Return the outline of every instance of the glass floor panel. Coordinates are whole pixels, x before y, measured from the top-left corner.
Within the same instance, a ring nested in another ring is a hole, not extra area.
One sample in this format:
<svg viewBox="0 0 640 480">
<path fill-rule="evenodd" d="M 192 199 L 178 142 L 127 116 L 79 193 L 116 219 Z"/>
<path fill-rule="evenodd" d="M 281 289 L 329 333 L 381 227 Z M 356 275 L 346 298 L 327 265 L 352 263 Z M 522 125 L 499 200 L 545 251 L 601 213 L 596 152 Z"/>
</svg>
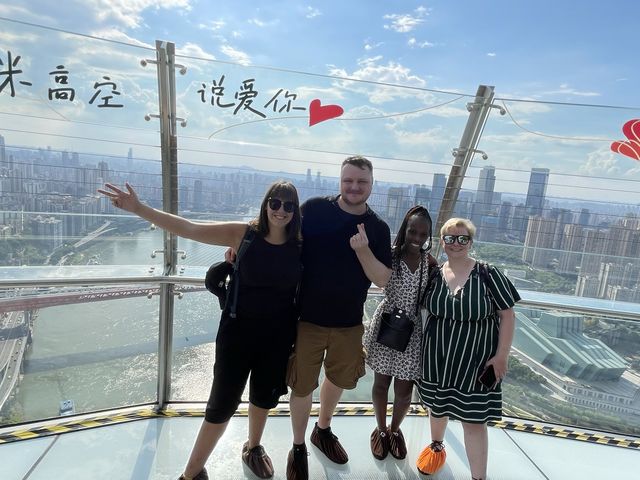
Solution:
<svg viewBox="0 0 640 480">
<path fill-rule="evenodd" d="M 173 418 L 152 418 L 51 436 L 0 444 L 0 480 L 46 480 L 68 478 L 82 478 L 120 480 L 176 480 L 181 473 L 203 417 L 177 417 Z M 489 427 L 489 480 L 501 480 L 605 478 L 618 479 L 637 478 L 637 469 L 640 464 L 640 450 L 599 444 Z M 376 423 L 373 416 L 335 416 L 332 426 L 351 458 L 344 467 L 330 463 L 308 440 L 310 479 L 388 480 L 425 479 L 435 480 L 470 479 L 461 423 L 450 421 L 445 440 L 448 456 L 444 468 L 434 476 L 419 475 L 415 467 L 415 461 L 421 449 L 430 441 L 428 418 L 423 416 L 408 416 L 402 426 L 410 451 L 406 460 L 396 460 L 390 456 L 384 461 L 376 461 L 369 451 L 369 436 Z M 207 467 L 211 479 L 231 480 L 256 478 L 242 463 L 240 453 L 247 434 L 247 417 L 239 416 L 233 418 L 222 440 L 210 458 Z M 286 416 L 269 417 L 262 442 L 273 461 L 276 472 L 273 479 L 284 480 L 287 454 L 291 444 L 290 419 Z M 307 440 L 316 419 L 312 416 L 307 432 Z"/>
</svg>

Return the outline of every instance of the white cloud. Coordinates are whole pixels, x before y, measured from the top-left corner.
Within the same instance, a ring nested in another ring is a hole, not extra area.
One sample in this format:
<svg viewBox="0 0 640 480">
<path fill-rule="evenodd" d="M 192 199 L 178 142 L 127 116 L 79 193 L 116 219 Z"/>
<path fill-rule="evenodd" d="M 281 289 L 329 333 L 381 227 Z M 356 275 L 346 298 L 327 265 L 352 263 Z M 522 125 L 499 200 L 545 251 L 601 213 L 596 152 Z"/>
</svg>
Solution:
<svg viewBox="0 0 640 480">
<path fill-rule="evenodd" d="M 322 12 L 318 9 L 307 5 L 306 9 L 306 13 L 305 17 L 310 19 L 322 15 Z"/>
<path fill-rule="evenodd" d="M 275 26 L 279 24 L 279 20 L 277 19 L 272 20 L 270 21 L 266 21 L 255 17 L 248 20 L 248 23 L 256 26 L 262 28 L 271 27 Z"/>
<path fill-rule="evenodd" d="M 425 21 L 424 19 L 429 13 L 426 8 L 421 6 L 414 11 L 416 15 L 408 14 L 388 14 L 383 16 L 383 19 L 392 21 L 390 23 L 383 26 L 386 29 L 395 31 L 399 33 L 406 33 L 412 31 Z"/>
<path fill-rule="evenodd" d="M 187 56 L 200 58 L 210 60 L 215 60 L 215 56 L 214 56 L 207 52 L 198 45 L 194 43 L 188 42 L 182 47 L 176 50 L 176 54 Z"/>
<path fill-rule="evenodd" d="M 364 47 L 365 51 L 370 51 L 375 49 L 383 45 L 384 43 L 385 42 L 372 43 L 368 40 L 366 40 L 365 43 Z"/>
<path fill-rule="evenodd" d="M 580 91 L 570 87 L 568 84 L 561 84 L 558 90 L 547 91 L 540 93 L 543 95 L 571 95 L 585 97 L 594 97 L 602 95 L 598 92 L 586 91 Z"/>
<path fill-rule="evenodd" d="M 107 20 L 112 19 L 129 28 L 135 28 L 139 27 L 143 20 L 141 15 L 143 11 L 150 8 L 161 9 L 182 9 L 191 10 L 190 0 L 85 0 L 84 4 L 92 10 L 95 17 L 99 22 L 103 22 Z"/>
<path fill-rule="evenodd" d="M 34 34 L 17 33 L 13 33 L 5 31 L 0 31 L 0 44 L 3 42 L 7 44 L 7 47 L 19 45 L 21 43 L 34 43 L 40 40 L 41 38 Z"/>
<path fill-rule="evenodd" d="M 377 63 L 383 60 L 381 56 L 362 59 L 358 62 L 360 68 L 350 73 L 343 69 L 335 68 L 330 68 L 331 75 L 372 82 L 395 84 L 416 87 L 425 87 L 427 82 L 418 76 L 412 74 L 409 68 L 392 61 L 385 65 Z M 375 104 L 387 102 L 399 98 L 420 98 L 421 93 L 414 90 L 398 87 L 379 85 L 367 85 L 346 81 L 339 81 L 341 87 L 350 91 L 358 91 L 369 96 L 369 101 Z"/>
<path fill-rule="evenodd" d="M 218 21 L 211 21 L 207 23 L 202 23 L 198 24 L 198 28 L 201 29 L 216 32 L 222 29 L 226 24 L 224 21 L 220 20 Z"/>
<path fill-rule="evenodd" d="M 408 40 L 407 44 L 412 48 L 426 48 L 435 46 L 436 45 L 432 43 L 427 41 L 422 42 L 418 42 L 414 37 L 412 37 Z"/>
<path fill-rule="evenodd" d="M 402 130 L 393 125 L 389 125 L 387 128 L 392 132 L 397 142 L 403 145 L 424 146 L 437 146 L 450 145 L 454 139 L 454 137 L 440 126 L 423 131 L 410 131 Z"/>
<path fill-rule="evenodd" d="M 154 45 L 153 45 L 142 42 L 135 38 L 130 36 L 123 32 L 115 28 L 109 28 L 91 32 L 91 35 L 100 38 L 117 41 L 146 48 L 156 49 Z"/>
<path fill-rule="evenodd" d="M 238 63 L 242 65 L 248 65 L 252 63 L 248 54 L 234 48 L 229 45 L 224 45 L 220 47 L 220 51 L 227 56 L 233 61 Z"/>
<path fill-rule="evenodd" d="M 22 20 L 29 20 L 48 25 L 56 25 L 57 23 L 55 18 L 40 14 L 33 13 L 33 9 L 29 9 L 21 6 L 14 5 L 0 4 L 0 16 Z"/>
<path fill-rule="evenodd" d="M 496 53 L 494 52 L 488 52 L 486 55 L 489 57 L 496 57 Z"/>
<path fill-rule="evenodd" d="M 593 176 L 602 176 L 619 175 L 621 171 L 619 163 L 622 161 L 620 156 L 616 155 L 607 147 L 603 147 L 587 154 L 587 161 L 579 167 L 580 173 L 584 173 Z"/>
</svg>

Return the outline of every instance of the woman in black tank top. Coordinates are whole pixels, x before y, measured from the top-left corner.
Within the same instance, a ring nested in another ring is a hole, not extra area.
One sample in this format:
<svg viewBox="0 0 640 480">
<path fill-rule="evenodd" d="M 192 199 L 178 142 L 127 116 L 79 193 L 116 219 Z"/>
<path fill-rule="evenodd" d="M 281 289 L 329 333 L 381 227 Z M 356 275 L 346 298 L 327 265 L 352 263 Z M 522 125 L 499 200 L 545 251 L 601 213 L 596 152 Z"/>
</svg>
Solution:
<svg viewBox="0 0 640 480">
<path fill-rule="evenodd" d="M 239 288 L 235 319 L 223 312 L 216 340 L 214 379 L 203 422 L 181 480 L 208 480 L 205 463 L 224 432 L 239 403 L 247 381 L 250 377 L 249 437 L 242 450 L 242 460 L 259 478 L 271 478 L 274 472 L 271 460 L 260 444 L 269 409 L 277 405 L 279 397 L 287 391 L 285 381 L 287 360 L 295 337 L 295 314 L 294 301 L 301 274 L 300 252 L 301 240 L 300 226 L 301 218 L 297 191 L 291 182 L 280 181 L 273 184 L 263 198 L 258 217 L 249 223 L 231 222 L 196 223 L 182 217 L 155 209 L 140 202 L 134 189 L 126 182 L 126 191 L 110 184 L 98 191 L 109 198 L 114 206 L 133 213 L 164 229 L 180 236 L 205 243 L 232 247 L 237 251 L 248 229 L 255 230 L 254 238 L 244 252 L 239 265 Z"/>
</svg>

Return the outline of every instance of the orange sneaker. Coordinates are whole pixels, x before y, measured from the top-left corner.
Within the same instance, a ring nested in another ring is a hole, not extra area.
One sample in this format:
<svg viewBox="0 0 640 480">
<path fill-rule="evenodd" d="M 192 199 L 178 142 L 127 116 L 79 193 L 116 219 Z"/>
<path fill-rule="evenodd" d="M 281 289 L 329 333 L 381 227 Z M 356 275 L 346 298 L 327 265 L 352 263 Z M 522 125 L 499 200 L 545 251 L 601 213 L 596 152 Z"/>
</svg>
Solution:
<svg viewBox="0 0 640 480">
<path fill-rule="evenodd" d="M 423 449 L 419 456 L 416 464 L 419 472 L 425 475 L 432 475 L 442 468 L 446 460 L 446 452 L 442 441 L 434 441 L 432 443 Z"/>
</svg>

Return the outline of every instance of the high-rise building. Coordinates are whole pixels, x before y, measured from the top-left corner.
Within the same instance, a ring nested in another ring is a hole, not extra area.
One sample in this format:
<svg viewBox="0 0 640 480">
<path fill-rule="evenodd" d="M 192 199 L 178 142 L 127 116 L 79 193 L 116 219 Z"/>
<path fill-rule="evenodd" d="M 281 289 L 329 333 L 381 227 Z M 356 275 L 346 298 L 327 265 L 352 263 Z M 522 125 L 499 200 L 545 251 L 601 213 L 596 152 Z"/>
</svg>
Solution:
<svg viewBox="0 0 640 480">
<path fill-rule="evenodd" d="M 438 217 L 444 194 L 446 187 L 447 179 L 447 175 L 437 173 L 433 175 L 433 179 L 431 195 L 431 201 L 429 206 L 429 210 L 435 223 Z"/>
<path fill-rule="evenodd" d="M 525 204 L 530 215 L 542 215 L 545 200 L 546 190 L 550 171 L 546 168 L 532 168 L 530 178 Z"/>
<path fill-rule="evenodd" d="M 526 206 L 522 204 L 518 204 L 514 209 L 512 220 L 512 225 L 511 232 L 516 236 L 519 241 L 524 241 L 527 230 L 529 217 Z"/>
<path fill-rule="evenodd" d="M 480 215 L 484 215 L 491 209 L 493 202 L 493 197 L 496 177 L 495 176 L 495 168 L 492 166 L 487 166 L 482 168 L 480 172 L 475 201 L 474 212 L 476 212 Z"/>
<path fill-rule="evenodd" d="M 133 149 L 131 148 L 129 148 L 127 156 L 127 160 L 126 167 L 128 172 L 132 172 L 133 168 Z"/>
<path fill-rule="evenodd" d="M 193 209 L 196 211 L 202 211 L 204 207 L 203 184 L 202 180 L 195 180 L 193 190 Z"/>
<path fill-rule="evenodd" d="M 414 205 L 422 205 L 428 209 L 431 198 L 431 189 L 430 189 L 423 185 L 415 186 L 415 190 Z"/>
<path fill-rule="evenodd" d="M 499 210 L 498 221 L 498 230 L 501 235 L 509 232 L 510 228 L 513 210 L 513 206 L 511 202 L 507 201 L 503 201 L 501 205 Z"/>
<path fill-rule="evenodd" d="M 535 268 L 548 268 L 554 258 L 556 258 L 557 253 L 553 248 L 553 242 L 557 220 L 540 216 L 531 216 L 529 220 L 524 244 L 522 260 L 526 263 Z"/>
<path fill-rule="evenodd" d="M 5 141 L 4 137 L 0 134 L 0 168 L 5 167 L 7 159 L 6 154 Z"/>
<path fill-rule="evenodd" d="M 565 226 L 572 223 L 573 215 L 571 211 L 567 209 L 557 208 L 553 208 L 549 213 L 548 217 L 556 220 L 556 226 L 553 239 L 552 248 L 559 250 L 562 249 L 562 246 L 564 238 Z"/>
<path fill-rule="evenodd" d="M 578 219 L 578 224 L 582 226 L 588 226 L 590 221 L 590 213 L 589 209 L 585 208 L 582 208 Z"/>
<path fill-rule="evenodd" d="M 484 217 L 488 215 L 492 210 L 494 189 L 496 177 L 495 176 L 495 168 L 492 166 L 486 166 L 481 169 L 479 177 L 478 185 L 471 213 L 471 219 L 475 225 L 479 227 L 478 235 L 478 240 L 486 240 L 490 237 L 495 239 L 497 226 L 497 222 L 492 220 L 485 222 Z M 491 228 L 495 224 L 492 232 L 487 231 L 486 228 Z"/>
<path fill-rule="evenodd" d="M 404 215 L 404 206 L 405 190 L 401 187 L 392 187 L 388 189 L 386 209 L 386 215 L 389 226 L 392 232 L 396 231 L 400 224 Z"/>
</svg>

